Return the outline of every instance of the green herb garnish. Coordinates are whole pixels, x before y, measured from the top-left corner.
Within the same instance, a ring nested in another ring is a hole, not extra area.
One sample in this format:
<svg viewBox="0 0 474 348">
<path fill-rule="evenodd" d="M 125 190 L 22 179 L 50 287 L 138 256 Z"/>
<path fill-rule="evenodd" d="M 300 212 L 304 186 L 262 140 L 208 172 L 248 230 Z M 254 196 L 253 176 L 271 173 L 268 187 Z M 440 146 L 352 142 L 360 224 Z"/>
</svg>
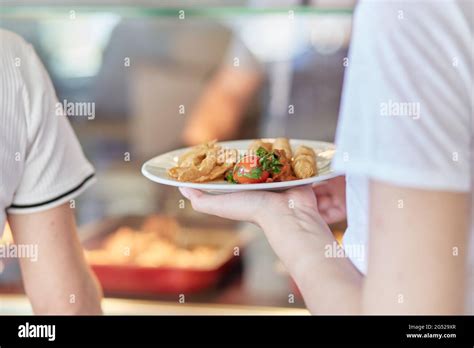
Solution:
<svg viewBox="0 0 474 348">
<path fill-rule="evenodd" d="M 282 164 L 279 160 L 278 156 L 275 153 L 266 151 L 263 147 L 259 147 L 256 152 L 257 156 L 260 157 L 259 162 L 263 170 L 272 172 L 273 173 L 279 173 L 281 170 Z"/>
<path fill-rule="evenodd" d="M 256 151 L 256 155 L 259 157 L 263 157 L 267 155 L 268 155 L 268 151 L 263 148 L 264 147 L 259 147 Z"/>
<path fill-rule="evenodd" d="M 260 179 L 263 171 L 262 170 L 260 167 L 256 167 L 251 169 L 250 173 L 243 175 L 247 177 L 247 178 L 256 179 Z"/>
<path fill-rule="evenodd" d="M 233 170 L 228 170 L 225 176 L 225 180 L 230 183 L 236 184 L 238 183 L 234 180 L 233 175 Z"/>
<path fill-rule="evenodd" d="M 263 172 L 263 170 L 259 167 L 254 167 L 256 168 L 252 168 L 248 173 L 242 170 L 237 170 L 237 174 L 239 177 L 243 177 L 253 179 L 260 179 Z"/>
</svg>

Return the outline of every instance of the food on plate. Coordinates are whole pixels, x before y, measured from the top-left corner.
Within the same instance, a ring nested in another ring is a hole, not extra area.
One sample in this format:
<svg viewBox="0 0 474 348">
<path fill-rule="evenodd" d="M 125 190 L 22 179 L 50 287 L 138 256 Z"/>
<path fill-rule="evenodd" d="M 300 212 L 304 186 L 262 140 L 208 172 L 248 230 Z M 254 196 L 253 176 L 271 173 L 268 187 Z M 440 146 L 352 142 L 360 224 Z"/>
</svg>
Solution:
<svg viewBox="0 0 474 348">
<path fill-rule="evenodd" d="M 309 147 L 305 146 L 299 146 L 295 152 L 295 156 L 292 163 L 292 167 L 295 174 L 297 178 L 302 179 L 311 177 L 317 174 L 316 155 L 313 149 Z"/>
<path fill-rule="evenodd" d="M 233 149 L 224 149 L 216 144 L 216 141 L 212 141 L 207 143 L 195 146 L 178 158 L 178 165 L 168 170 L 168 175 L 176 180 L 184 182 L 204 182 L 218 179 L 222 179 L 227 170 L 233 166 L 237 160 L 238 154 L 237 150 Z"/>
<path fill-rule="evenodd" d="M 86 257 L 91 264 L 131 265 L 146 267 L 167 267 L 180 268 L 209 269 L 215 267 L 220 256 L 218 248 L 212 245 L 180 243 L 179 238 L 184 232 L 174 218 L 157 215 L 149 218 L 145 221 L 141 229 L 133 229 L 129 227 L 121 227 L 105 239 L 100 248 L 86 251 Z"/>
<path fill-rule="evenodd" d="M 285 151 L 286 158 L 292 159 L 292 152 L 290 144 L 288 139 L 286 138 L 281 138 L 283 137 L 279 138 L 276 138 L 273 143 L 272 148 L 272 150 L 281 150 Z"/>
<path fill-rule="evenodd" d="M 285 150 L 280 150 L 268 151 L 262 147 L 261 147 L 256 150 L 255 155 L 248 155 L 243 157 L 226 176 L 227 181 L 239 184 L 245 184 L 266 183 L 280 181 L 287 181 L 296 179 L 292 170 L 290 159 L 287 158 Z"/>
<path fill-rule="evenodd" d="M 272 144 L 269 142 L 264 142 L 263 140 L 257 139 L 259 140 L 255 140 L 249 145 L 248 149 L 250 154 L 255 154 L 257 150 L 261 147 L 265 149 L 266 151 L 270 152 L 272 149 Z"/>
<path fill-rule="evenodd" d="M 267 180 L 267 182 L 275 182 L 295 180 L 297 179 L 293 171 L 291 163 L 291 157 L 287 157 L 286 151 L 282 150 L 274 149 L 272 153 L 268 156 L 272 156 L 278 159 L 279 164 L 280 163 L 279 169 L 276 173 L 274 170 L 270 180 Z"/>
<path fill-rule="evenodd" d="M 312 148 L 302 145 L 296 149 L 294 157 L 289 139 L 281 137 L 273 141 L 255 140 L 250 144 L 246 153 L 241 153 L 236 149 L 225 149 L 218 145 L 215 140 L 207 143 L 196 146 L 187 151 L 177 159 L 177 166 L 170 168 L 167 174 L 172 178 L 184 182 L 205 182 L 224 179 L 228 182 L 238 184 L 249 184 L 266 183 L 287 181 L 307 178 L 317 175 L 316 154 Z"/>
<path fill-rule="evenodd" d="M 249 155 L 244 157 L 236 164 L 234 168 L 231 172 L 233 182 L 241 184 L 248 184 L 261 183 L 266 182 L 270 175 L 269 171 L 263 169 L 260 163 L 260 157 L 253 155 Z"/>
</svg>

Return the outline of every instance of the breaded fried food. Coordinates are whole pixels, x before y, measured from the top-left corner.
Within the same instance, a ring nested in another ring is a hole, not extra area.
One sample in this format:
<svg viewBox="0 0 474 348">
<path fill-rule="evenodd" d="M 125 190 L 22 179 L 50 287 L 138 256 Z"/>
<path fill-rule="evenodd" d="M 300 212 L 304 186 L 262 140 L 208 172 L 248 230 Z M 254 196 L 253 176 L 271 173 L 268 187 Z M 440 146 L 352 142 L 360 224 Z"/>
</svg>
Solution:
<svg viewBox="0 0 474 348">
<path fill-rule="evenodd" d="M 317 174 L 316 155 L 313 149 L 309 147 L 305 146 L 299 146 L 295 152 L 295 156 L 292 162 L 292 167 L 295 174 L 297 178 L 302 179 L 311 177 Z"/>
<path fill-rule="evenodd" d="M 216 144 L 216 140 L 208 143 L 199 145 L 194 147 L 182 155 L 178 159 L 178 165 L 169 169 L 168 174 L 170 177 L 183 182 L 204 182 L 219 179 L 217 178 L 223 177 L 225 172 L 234 165 L 237 159 L 238 153 L 235 151 L 224 149 L 217 145 Z"/>
<path fill-rule="evenodd" d="M 100 265 L 151 267 L 169 267 L 174 268 L 209 269 L 215 268 L 222 250 L 210 244 L 189 244 L 183 245 L 178 242 L 179 236 L 183 237 L 183 232 L 178 222 L 173 218 L 161 215 L 153 215 L 146 219 L 141 230 L 127 227 L 120 227 L 116 232 L 109 235 L 98 249 L 87 250 L 85 254 L 88 261 L 93 264 Z"/>
<path fill-rule="evenodd" d="M 196 182 L 205 182 L 215 180 L 219 178 L 224 176 L 225 172 L 229 169 L 233 167 L 233 163 L 225 163 L 214 167 L 209 174 L 200 177 L 193 181 Z"/>
<path fill-rule="evenodd" d="M 248 149 L 251 154 L 255 154 L 257 150 L 261 147 L 265 149 L 266 151 L 270 152 L 272 149 L 272 144 L 268 142 L 265 142 L 259 139 L 254 141 L 249 145 Z"/>
<path fill-rule="evenodd" d="M 282 150 L 285 152 L 286 158 L 291 159 L 292 157 L 292 152 L 290 144 L 288 138 L 280 137 L 282 138 L 276 138 L 272 146 L 272 150 Z"/>
<path fill-rule="evenodd" d="M 193 167 L 174 167 L 169 169 L 168 171 L 168 175 L 172 178 L 182 182 L 193 181 L 196 179 L 200 177 L 200 175 L 199 171 L 197 167 L 191 166 Z"/>
<path fill-rule="evenodd" d="M 207 143 L 201 144 L 193 147 L 188 151 L 181 155 L 178 159 L 178 166 L 183 167 L 195 165 L 196 166 L 203 161 L 205 157 L 207 152 L 211 149 L 215 147 L 216 139 Z"/>
<path fill-rule="evenodd" d="M 239 157 L 239 151 L 236 149 L 220 148 L 217 152 L 217 162 L 219 165 L 224 164 L 234 164 L 238 161 Z"/>
<path fill-rule="evenodd" d="M 163 238 L 167 240 L 175 241 L 177 237 L 176 237 L 179 230 L 179 225 L 175 218 L 168 216 L 155 214 L 147 217 L 143 223 L 141 229 L 143 234 L 147 234 L 158 235 Z"/>
<path fill-rule="evenodd" d="M 210 148 L 206 153 L 204 158 L 198 166 L 198 170 L 201 176 L 208 175 L 217 164 L 217 150 L 214 146 L 214 148 Z"/>
</svg>

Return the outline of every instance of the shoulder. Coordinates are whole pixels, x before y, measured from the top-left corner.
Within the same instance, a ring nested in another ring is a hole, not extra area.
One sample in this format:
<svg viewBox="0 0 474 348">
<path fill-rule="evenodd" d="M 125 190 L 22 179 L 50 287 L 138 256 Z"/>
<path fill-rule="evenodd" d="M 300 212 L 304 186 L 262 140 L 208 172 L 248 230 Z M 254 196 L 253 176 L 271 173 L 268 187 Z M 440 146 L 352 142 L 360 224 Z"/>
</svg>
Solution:
<svg viewBox="0 0 474 348">
<path fill-rule="evenodd" d="M 356 8 L 355 15 L 356 20 L 359 27 L 377 27 L 381 33 L 393 32 L 393 29 L 397 29 L 394 34 L 400 36 L 400 34 L 416 34 L 417 30 L 424 29 L 423 33 L 430 37 L 437 32 L 443 32 L 447 34 L 453 34 L 472 29 L 472 23 L 469 22 L 472 17 L 473 4 L 471 0 L 458 1 L 454 0 L 424 1 L 411 2 L 398 0 L 388 1 L 361 0 Z M 377 31 L 372 33 L 377 36 Z"/>
<path fill-rule="evenodd" d="M 4 112 L 0 117 L 12 117 L 17 122 L 25 118 L 29 111 L 28 98 L 28 90 L 29 84 L 27 80 L 31 70 L 31 61 L 32 57 L 31 53 L 32 47 L 20 36 L 12 32 L 0 28 L 0 89 L 8 92 L 0 96 L 0 110 L 8 110 L 8 108 L 14 108 L 12 113 Z"/>
<path fill-rule="evenodd" d="M 34 48 L 27 41 L 17 34 L 0 28 L 0 61 L 2 68 L 0 71 L 0 83 L 5 87 L 12 88 L 18 90 L 26 88 L 30 88 L 32 84 L 30 80 L 34 79 L 39 73 L 37 57 Z"/>
<path fill-rule="evenodd" d="M 0 28 L 0 41 L 2 49 L 3 54 L 7 53 L 11 53 L 15 54 L 20 55 L 27 51 L 31 48 L 30 44 L 17 34 L 10 31 L 6 30 Z"/>
</svg>

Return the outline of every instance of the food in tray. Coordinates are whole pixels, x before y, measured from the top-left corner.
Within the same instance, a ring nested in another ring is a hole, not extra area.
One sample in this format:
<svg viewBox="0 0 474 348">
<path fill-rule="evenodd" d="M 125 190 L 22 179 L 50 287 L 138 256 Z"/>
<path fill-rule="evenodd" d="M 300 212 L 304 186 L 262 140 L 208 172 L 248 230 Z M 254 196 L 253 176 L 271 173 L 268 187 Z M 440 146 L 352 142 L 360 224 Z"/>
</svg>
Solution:
<svg viewBox="0 0 474 348">
<path fill-rule="evenodd" d="M 121 227 L 115 232 L 109 235 L 103 242 L 100 248 L 86 251 L 86 257 L 89 262 L 97 265 L 131 265 L 145 267 L 159 267 L 205 269 L 214 268 L 219 262 L 222 255 L 222 250 L 210 244 L 201 244 L 187 243 L 179 240 L 183 235 L 183 230 L 174 218 L 157 215 L 147 218 L 139 230 L 128 227 Z"/>
<path fill-rule="evenodd" d="M 305 146 L 299 146 L 293 155 L 290 142 L 287 138 L 277 138 L 272 142 L 267 142 L 261 139 L 255 140 L 249 145 L 247 153 L 241 155 L 237 149 L 226 149 L 216 144 L 215 140 L 208 143 L 195 146 L 180 156 L 177 165 L 168 170 L 168 175 L 172 178 L 184 182 L 205 182 L 224 179 L 230 183 L 243 184 L 265 183 L 287 181 L 307 178 L 317 175 L 316 153 L 312 148 Z"/>
</svg>

